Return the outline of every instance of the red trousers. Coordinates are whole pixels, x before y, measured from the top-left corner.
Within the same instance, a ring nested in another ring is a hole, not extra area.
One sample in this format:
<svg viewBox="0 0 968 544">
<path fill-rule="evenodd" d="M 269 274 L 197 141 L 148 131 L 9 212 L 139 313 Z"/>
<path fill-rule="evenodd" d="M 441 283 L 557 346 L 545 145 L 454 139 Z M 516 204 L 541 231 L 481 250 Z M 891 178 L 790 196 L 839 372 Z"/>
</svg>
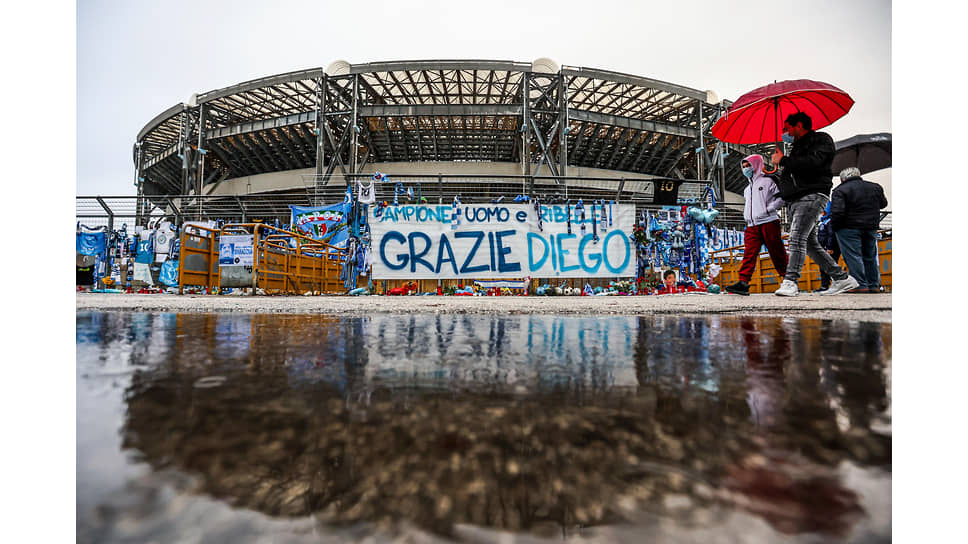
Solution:
<svg viewBox="0 0 968 544">
<path fill-rule="evenodd" d="M 749 283 L 759 258 L 760 249 L 762 245 L 766 245 L 770 257 L 779 277 L 785 277 L 788 259 L 782 240 L 779 220 L 759 225 L 747 227 L 744 232 L 744 239 L 745 245 L 743 261 L 739 273 L 739 280 Z"/>
</svg>

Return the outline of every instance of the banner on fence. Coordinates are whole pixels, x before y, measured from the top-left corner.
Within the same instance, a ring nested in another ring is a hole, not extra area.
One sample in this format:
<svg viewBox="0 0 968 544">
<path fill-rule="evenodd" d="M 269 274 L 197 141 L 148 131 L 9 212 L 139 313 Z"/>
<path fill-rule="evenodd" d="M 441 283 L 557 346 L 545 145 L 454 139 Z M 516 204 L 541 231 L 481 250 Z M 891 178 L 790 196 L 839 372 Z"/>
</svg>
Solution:
<svg viewBox="0 0 968 544">
<path fill-rule="evenodd" d="M 372 233 L 373 279 L 490 278 L 634 277 L 636 264 L 635 245 L 629 238 L 634 220 L 634 205 L 605 204 L 604 208 L 584 203 L 584 218 L 571 206 L 560 205 L 542 206 L 540 219 L 533 206 L 522 204 L 495 205 L 489 204 L 460 206 L 456 218 L 451 205 L 423 205 L 389 206 L 377 217 L 375 208 L 369 211 L 369 222 Z"/>
<path fill-rule="evenodd" d="M 92 256 L 100 254 L 105 251 L 107 243 L 107 236 L 105 232 L 78 232 L 76 235 L 76 250 L 77 254 L 88 256 Z"/>
<path fill-rule="evenodd" d="M 350 210 L 350 204 L 346 202 L 333 205 L 314 207 L 306 207 L 291 205 L 291 222 L 295 231 L 304 233 L 315 239 L 345 249 L 348 237 L 348 225 L 347 220 Z"/>
<path fill-rule="evenodd" d="M 219 266 L 253 266 L 253 235 L 224 235 L 220 237 L 219 246 Z"/>
</svg>

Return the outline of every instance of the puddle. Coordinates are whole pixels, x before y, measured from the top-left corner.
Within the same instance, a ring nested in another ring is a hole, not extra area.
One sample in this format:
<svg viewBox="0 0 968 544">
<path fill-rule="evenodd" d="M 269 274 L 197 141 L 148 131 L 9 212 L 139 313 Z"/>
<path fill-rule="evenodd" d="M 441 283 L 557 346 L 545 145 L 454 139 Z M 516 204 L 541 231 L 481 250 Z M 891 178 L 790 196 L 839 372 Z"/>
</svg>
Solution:
<svg viewBox="0 0 968 544">
<path fill-rule="evenodd" d="M 391 541 L 409 533 L 423 540 L 552 540 L 708 542 L 713 539 L 742 542 L 887 541 L 891 535 L 890 324 L 723 316 L 573 317 L 541 315 L 378 315 L 370 316 L 191 314 L 77 312 L 77 520 L 79 541 L 208 541 Z"/>
</svg>

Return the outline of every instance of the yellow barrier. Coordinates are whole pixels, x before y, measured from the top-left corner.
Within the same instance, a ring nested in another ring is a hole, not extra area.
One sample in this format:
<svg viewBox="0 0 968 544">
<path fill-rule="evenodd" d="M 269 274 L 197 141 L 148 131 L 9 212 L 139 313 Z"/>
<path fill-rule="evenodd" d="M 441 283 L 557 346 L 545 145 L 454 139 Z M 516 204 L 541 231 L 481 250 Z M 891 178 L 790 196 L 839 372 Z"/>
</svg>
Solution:
<svg viewBox="0 0 968 544">
<path fill-rule="evenodd" d="M 341 263 L 347 251 L 303 235 L 259 223 L 227 224 L 220 231 L 194 225 L 184 228 L 180 236 L 179 282 L 179 294 L 183 294 L 184 285 L 199 286 L 216 292 L 222 285 L 222 271 L 218 265 L 219 242 L 222 235 L 237 234 L 253 236 L 253 267 L 243 267 L 242 273 L 233 276 L 250 278 L 243 287 L 260 288 L 269 293 L 302 294 L 307 292 L 320 293 L 342 293 L 344 289 L 340 280 Z M 238 286 L 228 282 L 227 286 Z M 290 240 L 294 241 L 295 247 L 290 244 Z"/>
<path fill-rule="evenodd" d="M 300 234 L 259 223 L 225 225 L 221 232 L 250 232 L 253 236 L 254 264 L 252 272 L 253 282 L 252 287 L 258 287 L 271 294 L 337 293 L 344 293 L 344 288 L 340 279 L 341 263 L 346 254 L 345 250 Z"/>
<path fill-rule="evenodd" d="M 219 286 L 218 251 L 218 243 L 219 231 L 194 225 L 184 227 L 180 235 L 179 263 L 178 274 L 179 294 L 183 294 L 184 285 L 202 286 L 212 290 L 217 290 Z"/>
<path fill-rule="evenodd" d="M 744 246 L 735 246 L 713 252 L 712 257 L 713 263 L 717 264 L 723 268 L 717 279 L 717 283 L 724 287 L 739 280 L 739 274 L 744 252 Z M 783 279 L 778 274 L 768 254 L 761 253 L 755 270 L 749 283 L 749 293 L 771 293 L 778 289 Z M 892 291 L 892 238 L 886 238 L 877 242 L 879 263 L 881 272 L 881 284 L 887 293 Z M 819 265 L 806 256 L 798 284 L 800 290 L 807 292 L 819 289 L 821 285 Z M 839 264 L 846 269 L 846 265 L 841 257 Z M 785 242 L 788 236 L 784 236 Z"/>
</svg>

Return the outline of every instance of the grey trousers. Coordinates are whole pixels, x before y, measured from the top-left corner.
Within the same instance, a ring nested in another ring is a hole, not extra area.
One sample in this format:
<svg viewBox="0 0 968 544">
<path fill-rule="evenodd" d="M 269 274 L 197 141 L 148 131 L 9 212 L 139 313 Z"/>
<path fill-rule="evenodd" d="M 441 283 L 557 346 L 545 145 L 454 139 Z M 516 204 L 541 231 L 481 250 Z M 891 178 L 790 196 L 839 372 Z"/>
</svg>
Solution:
<svg viewBox="0 0 968 544">
<path fill-rule="evenodd" d="M 847 272 L 839 266 L 823 248 L 817 238 L 818 221 L 828 200 L 825 196 L 817 194 L 810 194 L 788 204 L 791 218 L 791 223 L 789 241 L 789 259 L 785 279 L 797 283 L 807 255 L 818 264 L 823 273 L 838 281 L 848 278 Z"/>
</svg>

